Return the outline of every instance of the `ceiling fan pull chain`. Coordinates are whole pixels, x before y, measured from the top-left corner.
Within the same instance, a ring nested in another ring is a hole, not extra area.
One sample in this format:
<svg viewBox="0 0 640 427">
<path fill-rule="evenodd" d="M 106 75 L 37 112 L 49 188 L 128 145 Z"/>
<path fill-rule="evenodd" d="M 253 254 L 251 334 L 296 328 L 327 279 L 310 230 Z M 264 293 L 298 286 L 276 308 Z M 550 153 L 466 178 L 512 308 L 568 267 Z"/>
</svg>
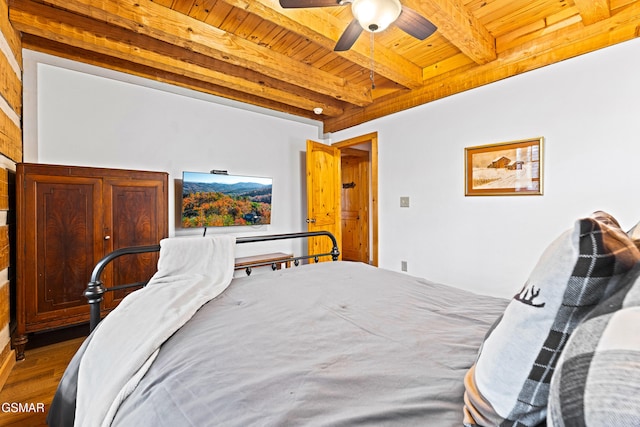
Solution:
<svg viewBox="0 0 640 427">
<path fill-rule="evenodd" d="M 375 90 L 374 71 L 374 32 L 370 32 L 370 74 L 371 88 Z"/>
</svg>

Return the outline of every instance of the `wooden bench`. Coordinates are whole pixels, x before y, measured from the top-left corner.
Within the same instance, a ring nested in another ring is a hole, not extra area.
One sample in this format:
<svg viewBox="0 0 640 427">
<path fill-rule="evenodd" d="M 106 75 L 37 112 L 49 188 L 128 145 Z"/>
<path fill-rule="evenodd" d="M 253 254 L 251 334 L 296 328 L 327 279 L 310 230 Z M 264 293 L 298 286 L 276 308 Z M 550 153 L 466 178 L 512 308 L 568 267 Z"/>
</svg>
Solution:
<svg viewBox="0 0 640 427">
<path fill-rule="evenodd" d="M 262 254 L 244 257 L 235 258 L 235 270 L 245 269 L 247 275 L 250 275 L 253 267 L 266 266 L 271 265 L 273 270 L 281 269 L 283 263 L 287 269 L 291 267 L 291 260 L 294 254 L 279 252 Z"/>
</svg>

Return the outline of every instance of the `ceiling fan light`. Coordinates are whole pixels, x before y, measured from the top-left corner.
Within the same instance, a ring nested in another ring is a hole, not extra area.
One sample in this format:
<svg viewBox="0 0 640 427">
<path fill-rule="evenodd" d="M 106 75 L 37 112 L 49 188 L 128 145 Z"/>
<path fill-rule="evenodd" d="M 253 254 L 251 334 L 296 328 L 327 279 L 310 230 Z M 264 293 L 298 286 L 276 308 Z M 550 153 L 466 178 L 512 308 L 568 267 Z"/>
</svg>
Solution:
<svg viewBox="0 0 640 427">
<path fill-rule="evenodd" d="M 352 9 L 352 13 L 364 30 L 371 32 L 379 32 L 384 30 L 397 19 L 401 12 L 402 8 L 399 0 L 354 0 L 351 5 Z"/>
</svg>

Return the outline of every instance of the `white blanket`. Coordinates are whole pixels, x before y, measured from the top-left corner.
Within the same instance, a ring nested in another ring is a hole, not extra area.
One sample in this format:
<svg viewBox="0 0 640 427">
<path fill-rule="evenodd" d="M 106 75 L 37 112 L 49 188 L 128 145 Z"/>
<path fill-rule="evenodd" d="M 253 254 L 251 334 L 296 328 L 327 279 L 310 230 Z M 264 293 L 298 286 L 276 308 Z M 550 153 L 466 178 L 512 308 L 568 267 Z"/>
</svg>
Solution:
<svg viewBox="0 0 640 427">
<path fill-rule="evenodd" d="M 112 313 L 103 320 L 93 334 L 79 367 L 75 426 L 109 426 L 120 403 L 130 394 L 154 360 L 162 343 L 191 318 L 201 306 L 224 291 L 232 280 L 234 267 L 235 237 L 224 235 L 202 238 L 172 238 L 162 240 L 157 272 L 151 279 L 147 286 L 127 296 Z"/>
</svg>

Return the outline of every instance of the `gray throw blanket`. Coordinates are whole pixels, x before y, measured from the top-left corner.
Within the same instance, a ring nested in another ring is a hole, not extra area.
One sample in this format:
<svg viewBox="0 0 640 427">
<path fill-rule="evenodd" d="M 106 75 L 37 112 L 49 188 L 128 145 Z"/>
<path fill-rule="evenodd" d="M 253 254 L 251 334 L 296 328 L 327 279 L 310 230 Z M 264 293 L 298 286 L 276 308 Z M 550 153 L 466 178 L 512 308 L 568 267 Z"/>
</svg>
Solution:
<svg viewBox="0 0 640 427">
<path fill-rule="evenodd" d="M 231 282 L 233 275 L 235 238 L 230 236 L 214 236 L 203 238 L 172 238 L 162 240 L 157 272 L 146 287 L 127 296 L 117 308 L 95 330 L 80 362 L 78 377 L 75 426 L 84 427 L 110 425 L 119 405 L 132 391 L 153 362 L 162 343 L 190 319 L 201 306 L 224 291 Z"/>
</svg>

